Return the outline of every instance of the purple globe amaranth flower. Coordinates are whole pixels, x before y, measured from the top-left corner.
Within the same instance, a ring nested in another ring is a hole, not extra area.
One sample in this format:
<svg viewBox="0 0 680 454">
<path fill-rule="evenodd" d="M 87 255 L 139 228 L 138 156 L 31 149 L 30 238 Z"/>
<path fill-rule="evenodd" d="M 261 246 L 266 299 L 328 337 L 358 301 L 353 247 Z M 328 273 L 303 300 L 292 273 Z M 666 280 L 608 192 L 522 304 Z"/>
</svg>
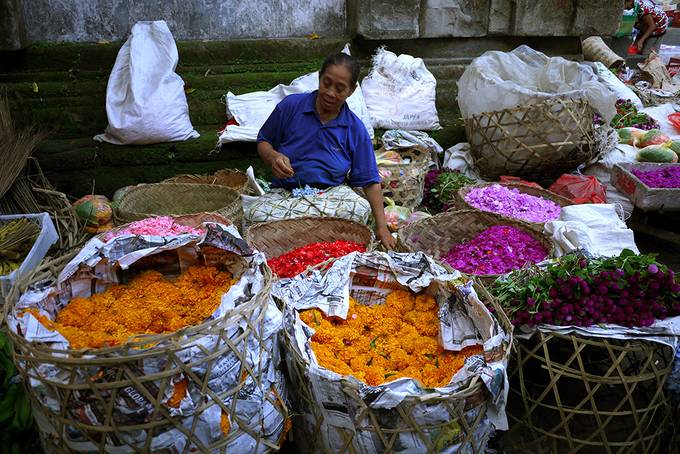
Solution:
<svg viewBox="0 0 680 454">
<path fill-rule="evenodd" d="M 650 274 L 654 274 L 658 272 L 659 270 L 656 264 L 650 264 L 647 269 L 647 270 Z"/>
</svg>

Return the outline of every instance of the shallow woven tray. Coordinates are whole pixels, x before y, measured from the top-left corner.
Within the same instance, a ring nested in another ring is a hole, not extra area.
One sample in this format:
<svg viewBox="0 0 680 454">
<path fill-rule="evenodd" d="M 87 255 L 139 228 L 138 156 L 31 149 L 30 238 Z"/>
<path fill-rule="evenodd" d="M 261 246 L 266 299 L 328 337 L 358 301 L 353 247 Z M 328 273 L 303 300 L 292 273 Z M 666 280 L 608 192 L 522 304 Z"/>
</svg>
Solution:
<svg viewBox="0 0 680 454">
<path fill-rule="evenodd" d="M 457 191 L 455 198 L 455 205 L 460 209 L 471 209 L 481 211 L 477 208 L 472 206 L 465 201 L 465 197 L 470 190 L 477 188 L 487 187 L 496 184 L 498 184 L 511 189 L 517 189 L 522 193 L 543 198 L 552 201 L 562 207 L 573 205 L 576 204 L 567 198 L 545 189 L 538 188 L 520 183 L 482 183 L 479 184 L 464 186 Z M 543 225 L 543 223 L 533 223 L 526 221 L 522 221 L 532 225 Z M 500 215 L 496 214 L 507 219 L 514 219 Z"/>
<path fill-rule="evenodd" d="M 399 230 L 398 235 L 398 247 L 405 251 L 421 251 L 437 259 L 447 254 L 453 246 L 467 241 L 488 228 L 497 225 L 501 225 L 515 227 L 528 233 L 542 244 L 548 252 L 548 257 L 553 256 L 554 252 L 554 247 L 550 239 L 544 234 L 538 231 L 528 223 L 520 220 L 505 218 L 492 213 L 475 210 L 461 210 L 441 213 L 429 218 L 417 221 Z M 499 275 L 487 274 L 474 276 L 486 282 L 495 280 Z"/>
<path fill-rule="evenodd" d="M 267 258 L 275 258 L 285 253 L 308 244 L 318 242 L 330 242 L 338 240 L 352 241 L 363 244 L 369 249 L 371 245 L 373 234 L 367 226 L 345 219 L 333 217 L 302 217 L 292 219 L 272 221 L 256 224 L 250 227 L 246 234 L 246 241 L 253 247 L 264 253 Z"/>
<path fill-rule="evenodd" d="M 227 218 L 236 226 L 240 226 L 243 215 L 242 205 L 240 195 L 236 190 L 225 186 L 185 183 L 156 183 L 154 184 L 144 184 L 132 187 L 124 193 L 114 213 L 116 224 L 118 225 L 154 216 L 164 215 L 168 216 L 179 215 L 185 215 L 204 212 L 215 212 Z"/>
<path fill-rule="evenodd" d="M 221 169 L 210 175 L 201 175 L 185 174 L 176 176 L 162 181 L 162 183 L 181 183 L 202 184 L 226 186 L 234 189 L 243 194 L 249 193 L 249 185 L 247 175 L 242 171 L 235 169 Z"/>
<path fill-rule="evenodd" d="M 576 169 L 580 164 L 591 161 L 598 153 L 595 143 L 593 120 L 594 111 L 586 101 L 555 97 L 545 102 L 479 114 L 464 121 L 472 158 L 483 179 L 496 180 L 503 175 L 517 176 L 527 180 L 540 181 L 557 178 L 564 173 Z"/>
</svg>

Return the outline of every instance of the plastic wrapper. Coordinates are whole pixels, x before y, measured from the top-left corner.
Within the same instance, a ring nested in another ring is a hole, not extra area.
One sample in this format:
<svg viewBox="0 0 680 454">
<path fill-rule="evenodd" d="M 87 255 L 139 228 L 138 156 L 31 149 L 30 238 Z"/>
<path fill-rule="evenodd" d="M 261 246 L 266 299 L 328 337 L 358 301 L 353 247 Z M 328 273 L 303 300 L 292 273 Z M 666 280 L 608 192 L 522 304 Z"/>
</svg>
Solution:
<svg viewBox="0 0 680 454">
<path fill-rule="evenodd" d="M 189 234 L 163 237 L 126 234 L 105 243 L 95 237 L 67 264 L 54 284 L 34 286 L 21 296 L 8 315 L 8 324 L 15 339 L 16 348 L 23 349 L 24 359 L 19 367 L 27 369 L 29 390 L 41 405 L 33 409 L 44 440 L 55 434 L 59 436 L 60 448 L 78 452 L 105 451 L 119 453 L 136 452 L 149 443 L 145 450 L 175 452 L 225 448 L 231 452 L 268 452 L 278 446 L 287 416 L 287 397 L 277 344 L 283 316 L 269 295 L 270 277 L 263 254 L 255 252 L 242 240 L 233 226 L 205 222 L 203 235 Z M 171 334 L 137 337 L 123 345 L 89 350 L 86 356 L 70 353 L 68 340 L 58 332 L 48 329 L 26 309 L 32 308 L 51 319 L 74 298 L 91 296 L 133 276 L 138 269 L 153 269 L 172 277 L 195 264 L 225 267 L 237 280 L 221 298 L 220 306 L 202 323 Z M 88 430 L 86 426 L 98 426 L 100 430 Z M 59 434 L 61 417 L 65 421 Z"/>
<path fill-rule="evenodd" d="M 407 222 L 412 212 L 412 210 L 406 207 L 396 205 L 391 199 L 385 197 L 387 205 L 384 210 L 386 219 L 387 225 L 390 230 L 394 232 L 396 231 Z"/>
<path fill-rule="evenodd" d="M 606 192 L 606 186 L 600 183 L 595 176 L 591 176 L 568 174 L 564 174 L 548 188 L 550 191 L 568 198 L 577 204 L 590 203 L 607 203 Z"/>
</svg>

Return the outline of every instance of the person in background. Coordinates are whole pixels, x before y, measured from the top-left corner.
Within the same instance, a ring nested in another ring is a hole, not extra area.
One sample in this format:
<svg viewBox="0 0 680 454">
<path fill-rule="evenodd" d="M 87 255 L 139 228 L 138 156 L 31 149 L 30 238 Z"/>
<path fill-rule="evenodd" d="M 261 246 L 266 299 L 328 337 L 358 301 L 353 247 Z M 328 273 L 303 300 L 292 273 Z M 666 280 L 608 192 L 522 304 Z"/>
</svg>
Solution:
<svg viewBox="0 0 680 454">
<path fill-rule="evenodd" d="M 393 249 L 395 242 L 388 229 L 385 217 L 382 191 L 373 147 L 369 134 L 360 119 L 350 110 L 345 101 L 356 89 L 360 68 L 358 62 L 347 54 L 337 53 L 326 58 L 319 72 L 319 89 L 310 93 L 292 94 L 283 99 L 276 107 L 259 132 L 257 139 L 257 150 L 262 160 L 270 166 L 274 177 L 271 187 L 289 190 L 307 185 L 320 189 L 336 188 L 344 185 L 363 188 L 367 201 L 347 190 L 348 197 L 357 197 L 357 202 L 369 205 L 376 224 L 375 229 L 376 236 L 386 248 Z"/>
<path fill-rule="evenodd" d="M 660 46 L 669 24 L 668 16 L 659 5 L 655 4 L 653 0 L 625 0 L 624 5 L 626 9 L 636 8 L 637 14 L 637 21 L 635 27 L 640 31 L 634 44 L 637 48 L 639 54 L 647 55 L 652 51 L 658 53 Z"/>
</svg>

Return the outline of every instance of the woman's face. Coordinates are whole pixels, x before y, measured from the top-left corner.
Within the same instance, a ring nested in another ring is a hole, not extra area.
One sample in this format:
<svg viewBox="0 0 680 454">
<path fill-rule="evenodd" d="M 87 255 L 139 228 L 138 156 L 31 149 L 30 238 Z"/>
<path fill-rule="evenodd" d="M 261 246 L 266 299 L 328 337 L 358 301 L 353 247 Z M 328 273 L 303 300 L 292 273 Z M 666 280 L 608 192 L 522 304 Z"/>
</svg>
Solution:
<svg viewBox="0 0 680 454">
<path fill-rule="evenodd" d="M 351 74 L 348 68 L 343 65 L 329 65 L 326 69 L 324 73 L 320 74 L 319 79 L 319 87 L 318 98 L 320 107 L 326 111 L 338 112 L 345 101 L 353 92 L 355 87 L 351 83 Z"/>
</svg>

